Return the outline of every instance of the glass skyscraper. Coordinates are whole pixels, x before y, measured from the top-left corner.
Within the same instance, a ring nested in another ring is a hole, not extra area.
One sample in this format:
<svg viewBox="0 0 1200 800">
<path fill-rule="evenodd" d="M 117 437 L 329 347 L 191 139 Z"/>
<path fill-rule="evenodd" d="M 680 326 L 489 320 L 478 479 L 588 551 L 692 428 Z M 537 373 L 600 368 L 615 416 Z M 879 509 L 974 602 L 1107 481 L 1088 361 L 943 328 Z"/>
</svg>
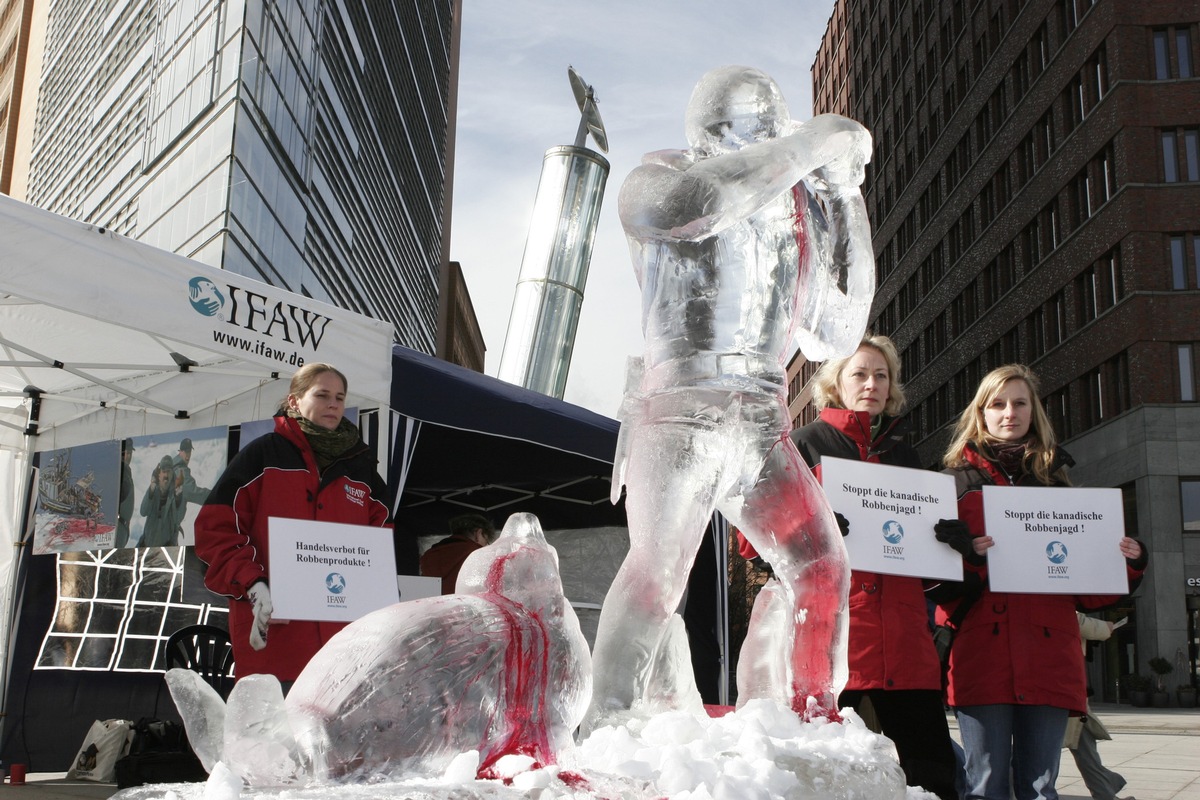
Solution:
<svg viewBox="0 0 1200 800">
<path fill-rule="evenodd" d="M 25 70 L 17 133 L 2 139 L 0 170 L 13 169 L 13 197 L 191 258 L 393 323 L 399 344 L 434 353 L 440 278 L 446 257 L 460 0 L 32 0 L 0 0 L 0 131 L 12 131 L 18 66 Z M 165 641 L 173 631 L 195 623 L 223 625 L 224 603 L 200 592 L 197 572 L 185 571 L 185 547 L 143 548 L 60 554 L 52 579 L 44 562 L 34 562 L 28 590 L 40 598 L 58 596 L 52 614 L 45 603 L 30 603 L 29 631 L 47 623 L 41 649 L 22 649 L 6 690 L 10 723 L 20 725 L 20 736 L 4 736 L 26 759 L 65 770 L 76 745 L 65 740 L 40 684 L 59 696 L 62 683 L 33 680 L 35 670 L 71 670 L 69 694 L 88 704 L 160 689 Z M 469 310 L 469 296 L 459 287 L 458 304 Z M 111 712 L 88 709 L 80 713 L 107 719 Z"/>
<path fill-rule="evenodd" d="M 70 217 L 92 222 L 141 241 L 394 323 L 399 342 L 429 353 L 434 350 L 439 272 L 443 254 L 446 160 L 453 142 L 452 99 L 460 5 L 457 0 L 56 0 L 46 4 L 43 54 L 25 201 Z"/>
</svg>

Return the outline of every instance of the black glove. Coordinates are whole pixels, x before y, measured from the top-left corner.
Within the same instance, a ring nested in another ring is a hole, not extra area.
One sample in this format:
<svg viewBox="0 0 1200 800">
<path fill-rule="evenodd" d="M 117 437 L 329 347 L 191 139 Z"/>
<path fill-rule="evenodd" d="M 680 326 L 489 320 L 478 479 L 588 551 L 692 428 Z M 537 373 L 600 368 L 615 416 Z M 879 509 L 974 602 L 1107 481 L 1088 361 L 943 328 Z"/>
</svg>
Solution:
<svg viewBox="0 0 1200 800">
<path fill-rule="evenodd" d="M 1136 570 L 1145 570 L 1148 565 L 1148 549 L 1146 545 L 1142 540 L 1138 539 L 1140 547 L 1140 553 L 1138 557 L 1134 559 L 1125 558 L 1128 566 Z"/>
<path fill-rule="evenodd" d="M 845 516 L 838 512 L 834 512 L 835 519 L 842 536 L 844 537 L 848 535 L 850 528 L 849 521 Z"/>
<path fill-rule="evenodd" d="M 756 555 L 750 559 L 750 563 L 757 569 L 766 572 L 769 577 L 774 575 L 771 565 L 760 556 Z"/>
<path fill-rule="evenodd" d="M 946 544 L 961 554 L 968 563 L 977 566 L 982 566 L 987 563 L 985 556 L 977 554 L 974 549 L 972 536 L 966 524 L 959 519 L 940 519 L 934 527 L 936 540 Z"/>
</svg>

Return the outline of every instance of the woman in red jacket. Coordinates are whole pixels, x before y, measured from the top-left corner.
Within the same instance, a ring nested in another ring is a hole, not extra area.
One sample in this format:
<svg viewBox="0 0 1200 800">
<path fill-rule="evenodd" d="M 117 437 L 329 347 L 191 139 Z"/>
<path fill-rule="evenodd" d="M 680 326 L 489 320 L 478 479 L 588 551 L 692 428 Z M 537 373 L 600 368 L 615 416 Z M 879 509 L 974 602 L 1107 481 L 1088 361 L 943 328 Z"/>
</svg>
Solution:
<svg viewBox="0 0 1200 800">
<path fill-rule="evenodd" d="M 971 404 L 962 412 L 943 462 L 959 483 L 959 521 L 942 521 L 937 536 L 964 554 L 966 590 L 974 599 L 960 625 L 950 654 L 948 700 L 955 709 L 966 757 L 967 799 L 1010 800 L 1010 770 L 1013 795 L 1019 800 L 1058 799 L 1055 785 L 1068 715 L 1086 713 L 1086 683 L 1076 606 L 1089 611 L 1117 602 L 1121 597 L 1003 593 L 991 591 L 987 581 L 987 552 L 995 543 L 983 528 L 982 485 L 1066 486 L 1070 458 L 1058 445 L 1037 393 L 1036 376 L 1024 365 L 1008 365 L 992 371 L 983 379 Z M 1133 588 L 1147 565 L 1146 551 L 1137 540 L 1125 536 L 1119 544 Z M 938 607 L 939 622 L 947 619 L 961 600 Z"/>
<path fill-rule="evenodd" d="M 922 579 L 852 570 L 849 596 L 848 681 L 838 700 L 839 706 L 860 709 L 869 698 L 883 734 L 894 742 L 908 785 L 921 786 L 945 800 L 956 800 L 955 780 L 957 768 L 942 699 L 941 669 L 931 636 Z M 820 480 L 822 456 L 827 456 L 920 469 L 917 453 L 902 440 L 907 426 L 897 415 L 904 405 L 899 358 L 893 342 L 885 336 L 867 336 L 851 357 L 825 361 L 813 379 L 815 404 L 820 410 L 820 418 L 790 434 L 801 454 Z M 844 534 L 850 533 L 846 518 L 836 515 Z M 740 548 L 747 557 L 755 554 L 746 542 Z"/>
<path fill-rule="evenodd" d="M 275 416 L 275 431 L 251 442 L 235 456 L 213 488 L 199 514 L 195 526 L 197 555 L 209 565 L 204 582 L 211 591 L 229 596 L 229 630 L 239 677 L 257 673 L 274 674 L 288 688 L 308 661 L 345 623 L 298 621 L 271 625 L 273 610 L 269 587 L 268 518 L 273 517 L 328 521 L 382 527 L 390 526 L 385 484 L 376 471 L 376 459 L 359 434 L 358 428 L 344 417 L 347 382 L 345 376 L 330 364 L 313 363 L 304 366 L 293 375 L 286 400 Z"/>
</svg>

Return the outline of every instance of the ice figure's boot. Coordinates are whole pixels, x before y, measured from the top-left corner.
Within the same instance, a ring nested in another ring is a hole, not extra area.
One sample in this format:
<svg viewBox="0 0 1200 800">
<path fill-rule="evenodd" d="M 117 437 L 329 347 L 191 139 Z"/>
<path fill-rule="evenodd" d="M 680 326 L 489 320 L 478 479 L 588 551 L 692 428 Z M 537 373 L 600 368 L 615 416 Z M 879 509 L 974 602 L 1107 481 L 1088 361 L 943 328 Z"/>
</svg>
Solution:
<svg viewBox="0 0 1200 800">
<path fill-rule="evenodd" d="M 848 637 L 847 589 L 849 574 L 844 548 L 838 538 L 838 552 L 821 557 L 805 565 L 797 582 L 794 623 L 794 636 L 791 646 L 791 707 L 805 720 L 824 718 L 834 722 L 842 721 L 836 701 L 848 678 L 846 649 Z"/>
<path fill-rule="evenodd" d="M 642 698 L 635 705 L 635 710 L 644 710 L 649 716 L 680 709 L 702 715 L 704 702 L 696 685 L 685 622 L 680 615 L 674 614 L 669 621 L 650 668 Z"/>
<path fill-rule="evenodd" d="M 793 601 L 784 585 L 779 580 L 770 579 L 759 592 L 754 603 L 748 628 L 739 656 L 736 676 L 738 692 L 737 707 L 742 708 L 749 700 L 764 699 L 786 706 L 791 706 L 792 677 L 790 661 L 787 656 L 791 652 L 793 635 L 792 613 Z"/>
<path fill-rule="evenodd" d="M 226 705 L 217 692 L 197 673 L 192 670 L 177 668 L 167 671 L 165 678 L 169 691 L 184 724 L 189 743 L 206 771 L 212 773 L 214 766 L 223 759 Z"/>
</svg>

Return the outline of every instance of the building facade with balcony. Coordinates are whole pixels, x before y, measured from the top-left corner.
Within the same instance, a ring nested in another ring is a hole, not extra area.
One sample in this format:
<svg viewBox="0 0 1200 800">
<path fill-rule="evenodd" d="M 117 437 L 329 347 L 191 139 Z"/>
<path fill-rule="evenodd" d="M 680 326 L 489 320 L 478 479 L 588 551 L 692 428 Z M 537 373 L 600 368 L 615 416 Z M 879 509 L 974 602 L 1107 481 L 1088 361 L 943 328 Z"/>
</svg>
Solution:
<svg viewBox="0 0 1200 800">
<path fill-rule="evenodd" d="M 862 121 L 876 137 L 864 189 L 873 225 L 878 284 L 871 327 L 893 338 L 900 349 L 915 446 L 928 466 L 938 466 L 955 420 L 988 370 L 1009 362 L 1027 363 L 1040 375 L 1042 396 L 1061 439 L 1077 461 L 1072 478 L 1078 485 L 1116 487 L 1122 491 L 1127 532 L 1140 537 L 1152 550 L 1151 569 L 1130 607 L 1135 619 L 1104 652 L 1095 677 L 1114 698 L 1118 676 L 1146 669 L 1151 656 L 1186 661 L 1191 674 L 1171 677 L 1173 682 L 1195 681 L 1200 620 L 1200 387 L 1200 83 L 1197 73 L 1200 6 L 1178 0 L 838 0 L 813 68 L 815 112 L 838 112 Z M 814 365 L 797 363 L 792 370 L 797 424 L 812 418 L 804 391 Z"/>
</svg>

